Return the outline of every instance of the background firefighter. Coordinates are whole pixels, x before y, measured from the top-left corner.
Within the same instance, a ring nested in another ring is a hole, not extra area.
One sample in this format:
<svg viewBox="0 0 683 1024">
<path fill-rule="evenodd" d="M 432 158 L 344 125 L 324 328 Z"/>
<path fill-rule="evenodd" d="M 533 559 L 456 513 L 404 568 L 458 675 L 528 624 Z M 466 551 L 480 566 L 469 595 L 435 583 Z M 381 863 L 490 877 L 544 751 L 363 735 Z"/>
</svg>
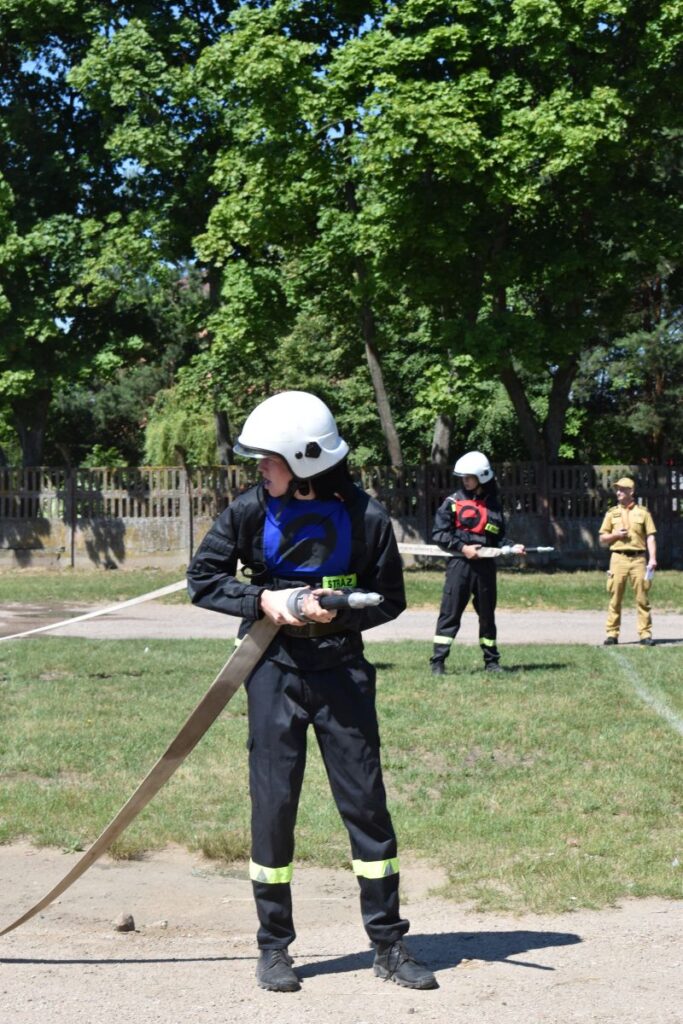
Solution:
<svg viewBox="0 0 683 1024">
<path fill-rule="evenodd" d="M 288 948 L 295 937 L 290 886 L 293 868 L 295 823 L 305 764 L 307 728 L 312 724 L 336 804 L 350 836 L 354 871 L 358 878 L 363 923 L 375 950 L 374 973 L 412 988 L 437 988 L 434 975 L 410 955 L 402 940 L 410 925 L 400 914 L 397 848 L 382 777 L 375 700 L 375 670 L 364 657 L 361 631 L 397 617 L 405 608 L 402 568 L 390 518 L 382 506 L 352 484 L 346 462 L 348 450 L 326 405 L 306 392 L 284 392 L 261 403 L 247 419 L 235 449 L 241 455 L 257 459 L 262 481 L 230 503 L 207 535 L 188 569 L 188 588 L 194 604 L 241 617 L 240 638 L 256 618 L 266 615 L 281 627 L 265 655 L 247 680 L 252 844 L 250 871 L 259 922 L 257 980 L 261 987 L 275 991 L 296 991 L 300 986 Z M 323 609 L 317 599 L 325 592 L 346 587 L 375 591 L 384 597 L 380 605 L 359 611 Z M 304 622 L 292 610 L 291 595 L 303 585 L 311 588 L 300 606 Z M 245 568 L 246 582 L 236 579 L 238 558 Z"/>
<path fill-rule="evenodd" d="M 495 612 L 497 595 L 496 582 L 496 560 L 492 558 L 479 558 L 481 547 L 501 547 L 504 543 L 505 520 L 498 498 L 494 473 L 486 456 L 477 450 L 462 455 L 454 467 L 454 476 L 461 478 L 461 486 L 456 492 L 445 499 L 435 515 L 431 539 L 450 554 L 430 662 L 432 673 L 439 676 L 445 673 L 445 662 L 460 627 L 462 615 L 471 597 L 479 619 L 479 641 L 483 653 L 485 670 L 500 671 Z M 523 553 L 524 547 L 516 544 L 515 551 Z"/>
</svg>

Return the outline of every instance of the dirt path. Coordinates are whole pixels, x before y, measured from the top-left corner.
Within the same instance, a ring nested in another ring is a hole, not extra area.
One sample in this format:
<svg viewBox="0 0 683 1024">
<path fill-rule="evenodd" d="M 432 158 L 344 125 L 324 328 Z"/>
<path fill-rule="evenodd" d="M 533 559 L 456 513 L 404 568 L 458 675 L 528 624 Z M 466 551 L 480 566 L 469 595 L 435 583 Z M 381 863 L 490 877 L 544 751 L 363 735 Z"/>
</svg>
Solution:
<svg viewBox="0 0 683 1024">
<path fill-rule="evenodd" d="M 193 638 L 230 639 L 236 635 L 239 620 L 190 605 L 172 605 L 152 601 L 109 615 L 57 629 L 49 635 L 115 639 Z M 502 647 L 523 643 L 553 644 L 560 643 L 601 644 L 604 639 L 605 613 L 592 611 L 552 611 L 499 609 L 496 613 L 499 640 Z M 95 606 L 73 606 L 65 610 L 63 606 L 58 610 L 47 605 L 10 604 L 0 607 L 0 636 L 34 628 L 91 610 Z M 363 637 L 369 642 L 402 639 L 431 641 L 436 623 L 437 609 L 408 609 L 395 621 L 366 632 Z M 659 612 L 653 611 L 655 640 L 659 644 L 683 644 L 683 613 Z M 457 643 L 478 644 L 478 620 L 472 609 L 467 609 Z M 634 609 L 624 610 L 621 643 L 637 643 Z"/>
<path fill-rule="evenodd" d="M 442 879 L 423 864 L 404 864 L 402 879 L 404 909 L 412 922 L 411 942 L 416 953 L 436 970 L 440 989 L 415 993 L 375 978 L 359 914 L 355 879 L 350 873 L 303 869 L 295 874 L 294 895 L 299 936 L 292 950 L 303 985 L 300 994 L 268 994 L 255 986 L 254 912 L 245 868 L 219 872 L 211 864 L 175 848 L 137 862 L 100 861 L 54 906 L 0 941 L 0 1001 L 3 1024 L 195 1024 L 300 1024 L 398 1024 L 415 1020 L 445 1024 L 567 1024 L 590 1021 L 605 1024 L 679 1024 L 683 1018 L 683 905 L 659 900 L 628 901 L 618 909 L 551 916 L 484 915 L 430 896 L 428 890 Z M 51 887 L 78 857 L 21 845 L 0 847 L 0 918 L 5 925 Z M 122 911 L 133 914 L 137 931 L 119 934 L 111 923 Z"/>
</svg>

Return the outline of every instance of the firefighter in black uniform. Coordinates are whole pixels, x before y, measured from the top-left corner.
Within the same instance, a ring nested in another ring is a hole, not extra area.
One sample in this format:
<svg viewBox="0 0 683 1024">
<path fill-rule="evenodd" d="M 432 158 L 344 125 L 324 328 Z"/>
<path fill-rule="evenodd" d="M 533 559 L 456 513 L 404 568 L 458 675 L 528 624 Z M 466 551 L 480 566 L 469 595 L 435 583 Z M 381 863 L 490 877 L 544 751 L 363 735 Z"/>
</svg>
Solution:
<svg viewBox="0 0 683 1024">
<path fill-rule="evenodd" d="M 501 671 L 495 619 L 496 597 L 496 559 L 491 557 L 480 557 L 480 549 L 500 547 L 503 543 L 505 525 L 503 513 L 498 500 L 494 473 L 486 456 L 477 450 L 465 454 L 455 463 L 454 474 L 462 479 L 462 485 L 454 494 L 445 499 L 435 515 L 432 540 L 451 555 L 446 571 L 446 577 L 430 662 L 433 675 L 445 674 L 445 662 L 460 627 L 462 615 L 471 597 L 479 619 L 479 641 L 483 653 L 485 670 Z M 523 545 L 514 545 L 515 553 L 524 553 Z"/>
<path fill-rule="evenodd" d="M 412 988 L 437 988 L 435 975 L 411 956 L 402 939 L 410 924 L 399 915 L 399 871 L 395 833 L 387 807 L 380 762 L 378 723 L 375 708 L 375 669 L 364 657 L 361 631 L 397 617 L 405 607 L 402 568 L 390 519 L 384 508 L 352 483 L 346 462 L 348 450 L 325 403 L 307 392 L 284 392 L 262 402 L 247 419 L 234 451 L 257 460 L 262 482 L 239 496 L 215 521 L 188 569 L 188 589 L 193 602 L 206 608 L 242 617 L 238 640 L 258 617 L 267 616 L 282 627 L 247 681 L 249 732 L 248 740 L 252 823 L 251 876 L 259 921 L 257 983 L 271 991 L 295 991 L 301 988 L 287 948 L 295 938 L 290 887 L 293 869 L 295 820 L 305 766 L 307 726 L 312 724 L 337 806 L 349 834 L 364 926 L 375 949 L 374 974 Z M 359 610 L 326 611 L 317 600 L 323 593 L 347 587 L 378 592 L 384 597 L 380 605 Z M 309 587 L 301 607 L 305 622 L 293 613 L 287 599 L 302 586 Z M 238 559 L 247 581 L 236 578 Z"/>
</svg>

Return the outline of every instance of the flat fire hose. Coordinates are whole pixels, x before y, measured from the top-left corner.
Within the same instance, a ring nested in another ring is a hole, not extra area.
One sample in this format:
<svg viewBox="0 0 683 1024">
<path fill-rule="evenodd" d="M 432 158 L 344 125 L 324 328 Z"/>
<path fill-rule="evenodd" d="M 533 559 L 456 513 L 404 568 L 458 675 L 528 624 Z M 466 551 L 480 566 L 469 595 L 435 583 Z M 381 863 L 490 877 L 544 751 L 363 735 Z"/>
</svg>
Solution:
<svg viewBox="0 0 683 1024">
<path fill-rule="evenodd" d="M 24 914 L 0 931 L 0 935 L 4 935 L 19 927 L 46 907 L 69 888 L 107 849 L 145 807 L 177 769 L 203 736 L 262 657 L 280 627 L 267 618 L 256 621 L 231 655 L 206 693 L 191 713 L 174 740 L 110 823 L 80 859 L 56 886 Z"/>
<path fill-rule="evenodd" d="M 7 934 L 32 918 L 68 889 L 107 849 L 153 798 L 197 744 L 263 656 L 280 627 L 267 617 L 255 621 L 223 667 L 209 689 L 191 713 L 173 741 L 107 827 L 61 881 L 30 909 L 0 932 L 0 936 Z M 351 592 L 327 594 L 320 598 L 321 606 L 331 609 L 346 608 L 359 609 L 382 603 L 382 596 L 375 593 Z M 301 588 L 293 593 L 288 606 L 297 617 L 303 619 L 300 609 L 300 602 L 308 588 Z"/>
<path fill-rule="evenodd" d="M 187 585 L 186 581 L 182 580 L 139 596 L 121 602 L 60 621 L 14 634 L 0 636 L 0 642 L 8 641 L 26 637 L 68 626 L 77 623 L 118 612 L 124 609 L 186 589 Z"/>
</svg>

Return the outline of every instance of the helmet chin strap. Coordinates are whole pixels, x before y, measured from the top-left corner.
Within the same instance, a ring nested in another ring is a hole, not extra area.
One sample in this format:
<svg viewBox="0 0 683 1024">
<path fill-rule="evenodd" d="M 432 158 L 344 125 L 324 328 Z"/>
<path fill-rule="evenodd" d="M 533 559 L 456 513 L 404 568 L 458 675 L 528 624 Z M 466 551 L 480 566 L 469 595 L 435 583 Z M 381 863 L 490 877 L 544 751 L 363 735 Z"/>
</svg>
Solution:
<svg viewBox="0 0 683 1024">
<path fill-rule="evenodd" d="M 276 518 L 280 517 L 292 499 L 294 499 L 297 492 L 305 496 L 310 493 L 311 486 L 309 480 L 302 480 L 294 476 L 289 482 L 286 490 L 282 498 L 282 505 L 278 513 Z"/>
<path fill-rule="evenodd" d="M 296 496 L 297 492 L 303 496 L 307 496 L 311 490 L 311 485 L 309 480 L 303 480 L 294 476 L 288 484 L 284 499 L 285 505 Z"/>
</svg>

